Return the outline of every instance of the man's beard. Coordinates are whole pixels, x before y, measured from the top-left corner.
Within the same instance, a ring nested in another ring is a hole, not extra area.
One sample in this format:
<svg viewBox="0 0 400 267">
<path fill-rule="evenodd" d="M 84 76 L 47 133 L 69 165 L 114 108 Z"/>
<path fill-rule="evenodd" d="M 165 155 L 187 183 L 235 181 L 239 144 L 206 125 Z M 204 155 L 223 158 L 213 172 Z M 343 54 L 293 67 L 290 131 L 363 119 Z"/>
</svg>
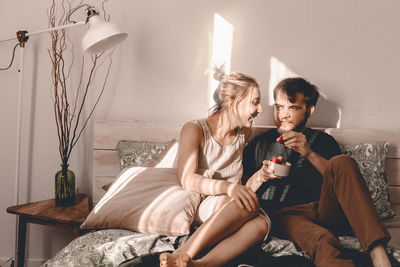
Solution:
<svg viewBox="0 0 400 267">
<path fill-rule="evenodd" d="M 299 123 L 294 126 L 293 129 L 289 130 L 284 130 L 279 127 L 281 126 L 278 126 L 277 130 L 280 134 L 284 134 L 282 133 L 290 131 L 302 132 L 304 129 L 308 120 L 308 114 L 309 113 L 305 114 L 304 119 Z M 275 121 L 275 125 L 278 125 L 277 121 L 278 120 L 274 119 Z"/>
</svg>

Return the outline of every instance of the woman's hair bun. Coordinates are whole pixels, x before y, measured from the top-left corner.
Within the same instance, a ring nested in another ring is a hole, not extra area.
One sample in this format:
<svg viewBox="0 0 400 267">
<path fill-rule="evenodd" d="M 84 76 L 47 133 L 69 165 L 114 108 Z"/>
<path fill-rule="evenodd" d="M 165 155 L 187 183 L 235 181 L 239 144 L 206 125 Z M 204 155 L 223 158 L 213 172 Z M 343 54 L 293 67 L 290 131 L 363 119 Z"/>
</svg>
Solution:
<svg viewBox="0 0 400 267">
<path fill-rule="evenodd" d="M 213 69 L 214 71 L 214 76 L 213 74 L 214 79 L 221 82 L 226 76 L 225 69 L 224 65 L 220 65 L 220 66 L 215 65 Z"/>
<path fill-rule="evenodd" d="M 213 98 L 214 102 L 218 105 L 220 105 L 222 101 L 221 100 L 219 93 L 220 93 L 219 87 L 217 87 L 213 94 Z"/>
</svg>

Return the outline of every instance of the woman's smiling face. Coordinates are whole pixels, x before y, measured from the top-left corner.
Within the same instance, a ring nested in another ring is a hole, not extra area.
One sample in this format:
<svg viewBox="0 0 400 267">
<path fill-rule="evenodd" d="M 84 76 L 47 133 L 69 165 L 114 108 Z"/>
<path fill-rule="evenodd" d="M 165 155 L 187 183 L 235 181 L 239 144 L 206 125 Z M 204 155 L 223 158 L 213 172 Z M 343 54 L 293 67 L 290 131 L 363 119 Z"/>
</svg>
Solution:
<svg viewBox="0 0 400 267">
<path fill-rule="evenodd" d="M 260 113 L 262 113 L 263 110 L 261 105 L 261 101 L 259 89 L 255 87 L 249 89 L 247 95 L 239 102 L 238 102 L 236 107 L 238 122 L 240 127 L 251 127 L 253 123 L 253 119 Z"/>
</svg>

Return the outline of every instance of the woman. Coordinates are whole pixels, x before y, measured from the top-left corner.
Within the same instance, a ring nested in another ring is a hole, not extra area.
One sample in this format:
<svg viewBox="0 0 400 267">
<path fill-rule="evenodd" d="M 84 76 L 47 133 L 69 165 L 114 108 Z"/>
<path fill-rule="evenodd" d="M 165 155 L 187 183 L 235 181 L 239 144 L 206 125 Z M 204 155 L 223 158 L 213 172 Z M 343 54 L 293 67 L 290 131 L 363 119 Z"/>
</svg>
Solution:
<svg viewBox="0 0 400 267">
<path fill-rule="evenodd" d="M 189 122 L 184 125 L 181 132 L 178 156 L 178 174 L 184 189 L 200 193 L 205 197 L 199 207 L 194 223 L 200 226 L 188 240 L 172 254 L 164 253 L 160 255 L 160 266 L 221 266 L 233 259 L 266 237 L 270 228 L 270 221 L 267 215 L 260 210 L 256 194 L 251 188 L 241 184 L 242 168 L 242 153 L 245 145 L 250 136 L 253 120 L 262 110 L 258 83 L 253 77 L 237 72 L 225 75 L 222 68 L 217 68 L 214 77 L 221 82 L 214 95 L 215 105 L 210 116 L 205 119 Z M 216 246 L 200 259 L 193 259 L 201 250 L 212 246 Z"/>
</svg>

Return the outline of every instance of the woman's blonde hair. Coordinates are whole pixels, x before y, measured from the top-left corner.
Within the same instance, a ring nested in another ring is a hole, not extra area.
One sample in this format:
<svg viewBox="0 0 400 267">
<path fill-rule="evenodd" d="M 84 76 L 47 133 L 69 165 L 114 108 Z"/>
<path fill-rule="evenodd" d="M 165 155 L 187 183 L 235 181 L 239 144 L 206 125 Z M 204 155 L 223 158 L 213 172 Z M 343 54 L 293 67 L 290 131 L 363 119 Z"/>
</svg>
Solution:
<svg viewBox="0 0 400 267">
<path fill-rule="evenodd" d="M 228 75 L 226 74 L 224 69 L 224 65 L 219 66 L 214 66 L 213 70 L 214 72 L 214 79 L 220 82 L 213 95 L 215 104 L 210 111 L 210 115 L 214 114 L 222 109 L 227 108 L 228 103 L 229 99 L 232 99 L 234 104 L 236 104 L 242 100 L 246 95 L 246 94 L 251 88 L 255 88 L 259 89 L 259 85 L 255 78 L 249 75 L 244 74 L 239 72 L 233 72 Z"/>
</svg>

